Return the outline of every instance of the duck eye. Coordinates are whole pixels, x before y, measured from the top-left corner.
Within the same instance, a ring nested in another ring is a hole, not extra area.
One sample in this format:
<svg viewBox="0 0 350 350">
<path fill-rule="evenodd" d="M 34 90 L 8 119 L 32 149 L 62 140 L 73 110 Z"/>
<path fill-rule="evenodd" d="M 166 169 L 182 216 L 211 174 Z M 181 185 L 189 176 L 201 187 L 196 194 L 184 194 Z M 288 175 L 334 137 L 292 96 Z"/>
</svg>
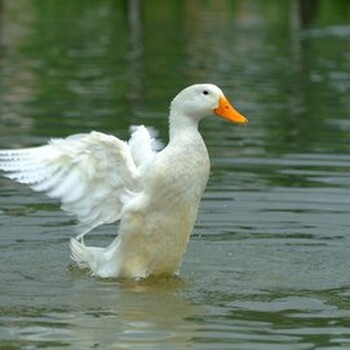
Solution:
<svg viewBox="0 0 350 350">
<path fill-rule="evenodd" d="M 206 90 L 204 90 L 203 93 L 204 95 L 208 95 L 210 93 Z"/>
</svg>

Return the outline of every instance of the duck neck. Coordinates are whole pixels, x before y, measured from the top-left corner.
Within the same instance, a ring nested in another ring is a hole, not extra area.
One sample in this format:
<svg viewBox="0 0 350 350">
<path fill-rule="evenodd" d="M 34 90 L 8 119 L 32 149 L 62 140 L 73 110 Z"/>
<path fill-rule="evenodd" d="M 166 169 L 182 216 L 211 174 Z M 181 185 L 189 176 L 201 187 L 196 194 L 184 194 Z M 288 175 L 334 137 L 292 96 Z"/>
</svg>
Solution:
<svg viewBox="0 0 350 350">
<path fill-rule="evenodd" d="M 175 139 L 180 135 L 185 134 L 183 133 L 193 132 L 193 131 L 197 132 L 198 128 L 198 120 L 192 117 L 182 113 L 179 113 L 173 110 L 170 110 L 169 123 L 169 140 L 170 142 Z"/>
</svg>

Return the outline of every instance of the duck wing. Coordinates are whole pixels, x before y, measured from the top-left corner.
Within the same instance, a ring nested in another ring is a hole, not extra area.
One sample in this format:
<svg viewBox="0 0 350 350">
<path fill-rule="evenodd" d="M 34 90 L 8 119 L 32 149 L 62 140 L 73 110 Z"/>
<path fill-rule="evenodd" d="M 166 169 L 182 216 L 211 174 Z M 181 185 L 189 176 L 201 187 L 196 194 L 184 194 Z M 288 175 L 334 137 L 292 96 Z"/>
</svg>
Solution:
<svg viewBox="0 0 350 350">
<path fill-rule="evenodd" d="M 163 143 L 157 139 L 158 133 L 155 129 L 147 127 L 143 125 L 137 126 L 131 126 L 130 129 L 131 133 L 131 137 L 128 142 L 131 152 L 133 158 L 137 167 L 148 161 L 152 159 L 157 152 L 163 148 Z"/>
<path fill-rule="evenodd" d="M 26 184 L 35 191 L 44 192 L 50 197 L 59 199 L 62 204 L 61 208 L 77 217 L 79 238 L 101 224 L 111 223 L 120 219 L 122 208 L 130 193 L 142 190 L 138 188 L 139 171 L 138 166 L 155 153 L 151 146 L 152 138 L 145 127 L 134 130 L 129 144 L 113 136 L 97 132 L 74 135 L 64 139 L 53 139 L 46 145 L 38 147 L 14 150 L 0 150 L 0 170 L 4 171 L 6 177 L 21 183 Z M 139 150 L 136 163 L 133 154 L 144 145 L 144 151 Z"/>
</svg>

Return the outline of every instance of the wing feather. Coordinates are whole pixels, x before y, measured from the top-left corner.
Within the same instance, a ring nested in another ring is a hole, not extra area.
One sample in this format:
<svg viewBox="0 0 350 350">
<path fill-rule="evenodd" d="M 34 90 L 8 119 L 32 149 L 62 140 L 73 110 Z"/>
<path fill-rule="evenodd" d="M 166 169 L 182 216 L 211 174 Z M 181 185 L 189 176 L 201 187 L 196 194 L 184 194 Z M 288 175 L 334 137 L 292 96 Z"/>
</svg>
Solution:
<svg viewBox="0 0 350 350">
<path fill-rule="evenodd" d="M 62 204 L 62 209 L 76 216 L 79 222 L 78 229 L 81 234 L 85 234 L 95 227 L 105 223 L 109 223 L 119 220 L 123 203 L 122 197 L 128 192 L 137 190 L 138 170 L 133 159 L 129 145 L 116 137 L 96 132 L 85 134 L 74 135 L 64 139 L 53 139 L 46 145 L 39 147 L 15 150 L 0 150 L 0 170 L 5 171 L 5 176 L 11 179 L 30 186 L 34 191 L 46 192 L 49 197 L 59 199 Z"/>
<path fill-rule="evenodd" d="M 143 125 L 138 126 L 131 126 L 130 130 L 131 134 L 130 140 L 128 142 L 132 155 L 136 165 L 138 166 L 152 159 L 157 152 L 164 146 L 157 138 L 157 134 L 156 130 L 152 128 L 148 128 Z"/>
</svg>

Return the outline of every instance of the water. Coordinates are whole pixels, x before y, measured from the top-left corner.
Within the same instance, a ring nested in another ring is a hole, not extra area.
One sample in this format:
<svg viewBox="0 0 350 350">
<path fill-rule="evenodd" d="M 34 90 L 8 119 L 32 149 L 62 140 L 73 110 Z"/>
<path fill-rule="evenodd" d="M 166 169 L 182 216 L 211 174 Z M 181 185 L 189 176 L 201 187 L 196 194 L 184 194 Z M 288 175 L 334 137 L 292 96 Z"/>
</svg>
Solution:
<svg viewBox="0 0 350 350">
<path fill-rule="evenodd" d="M 95 129 L 127 138 L 129 125 L 145 123 L 158 129 L 164 141 L 167 137 L 167 110 L 170 99 L 183 87 L 193 82 L 210 81 L 220 85 L 235 105 L 251 121 L 247 127 L 236 127 L 211 117 L 200 125 L 212 159 L 212 173 L 201 207 L 197 224 L 186 254 L 180 278 L 156 279 L 138 282 L 95 279 L 72 267 L 69 260 L 68 240 L 73 231 L 74 222 L 62 213 L 56 203 L 4 179 L 0 179 L 0 347 L 6 349 L 66 348 L 165 349 L 350 349 L 350 235 L 350 99 L 350 22 L 348 1 L 186 1 L 168 2 L 152 0 L 139 7 L 138 1 L 18 1 L 2 0 L 1 5 L 0 148 L 8 148 L 39 145 L 52 136 L 59 137 Z M 112 225 L 95 230 L 87 239 L 90 245 L 105 245 L 112 240 L 116 230 Z"/>
</svg>

